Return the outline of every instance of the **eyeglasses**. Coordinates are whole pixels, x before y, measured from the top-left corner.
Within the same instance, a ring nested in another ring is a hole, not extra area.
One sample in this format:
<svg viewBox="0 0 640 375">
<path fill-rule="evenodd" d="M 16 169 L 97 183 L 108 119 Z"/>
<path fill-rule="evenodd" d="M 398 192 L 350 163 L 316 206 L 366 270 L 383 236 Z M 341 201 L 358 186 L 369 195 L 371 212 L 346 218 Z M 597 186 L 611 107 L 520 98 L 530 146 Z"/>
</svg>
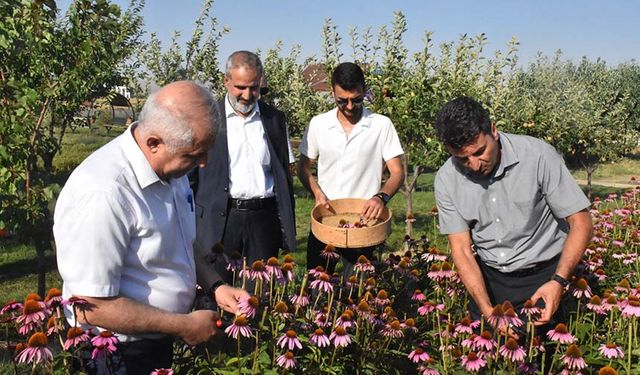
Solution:
<svg viewBox="0 0 640 375">
<path fill-rule="evenodd" d="M 346 98 L 348 99 L 340 98 L 336 98 L 335 101 L 338 106 L 342 108 L 347 106 L 350 100 L 354 107 L 358 107 L 363 105 L 364 97 L 358 97 L 356 98 Z"/>
<path fill-rule="evenodd" d="M 259 89 L 260 95 L 267 95 L 269 92 L 269 87 L 260 87 L 260 91 Z"/>
</svg>

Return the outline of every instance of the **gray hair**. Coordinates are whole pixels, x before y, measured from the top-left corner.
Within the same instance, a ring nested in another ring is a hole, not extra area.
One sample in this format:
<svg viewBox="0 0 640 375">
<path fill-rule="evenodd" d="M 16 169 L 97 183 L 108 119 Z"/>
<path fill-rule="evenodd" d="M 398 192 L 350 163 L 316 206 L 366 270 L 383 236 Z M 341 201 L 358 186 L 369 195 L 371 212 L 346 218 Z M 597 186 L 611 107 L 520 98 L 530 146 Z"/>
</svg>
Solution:
<svg viewBox="0 0 640 375">
<path fill-rule="evenodd" d="M 147 134 L 151 132 L 156 132 L 166 145 L 170 153 L 174 153 L 179 149 L 192 146 L 194 142 L 194 132 L 191 123 L 191 110 L 183 111 L 184 110 L 173 111 L 170 110 L 157 101 L 157 96 L 158 92 L 149 95 L 139 115 L 138 128 L 141 134 Z M 219 122 L 214 98 L 208 88 L 198 83 L 192 82 L 199 88 L 203 101 L 202 105 L 207 107 L 211 121 L 211 134 L 215 137 L 215 125 Z"/>
<path fill-rule="evenodd" d="M 263 74 L 263 66 L 260 59 L 257 54 L 249 51 L 244 50 L 240 50 L 233 53 L 228 57 L 226 64 L 225 75 L 230 78 L 232 69 L 244 68 L 250 70 L 255 70 L 261 77 Z"/>
</svg>

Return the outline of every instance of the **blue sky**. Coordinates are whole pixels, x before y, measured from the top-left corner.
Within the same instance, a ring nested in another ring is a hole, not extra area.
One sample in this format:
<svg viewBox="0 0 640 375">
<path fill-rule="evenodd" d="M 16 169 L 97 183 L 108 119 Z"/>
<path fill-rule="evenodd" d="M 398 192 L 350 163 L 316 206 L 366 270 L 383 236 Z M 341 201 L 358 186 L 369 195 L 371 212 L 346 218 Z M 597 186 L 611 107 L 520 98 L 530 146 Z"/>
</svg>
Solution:
<svg viewBox="0 0 640 375">
<path fill-rule="evenodd" d="M 497 49 L 503 50 L 513 35 L 520 41 L 520 60 L 525 64 L 533 59 L 538 51 L 550 55 L 560 48 L 565 58 L 577 60 L 583 56 L 593 59 L 600 57 L 612 65 L 640 58 L 640 1 L 549 0 L 527 1 L 522 0 L 500 1 L 495 0 L 422 1 L 401 0 L 391 1 L 371 0 L 367 1 L 327 0 L 307 1 L 297 0 L 216 0 L 212 9 L 220 25 L 227 25 L 231 30 L 220 42 L 220 60 L 224 61 L 227 55 L 237 49 L 260 50 L 265 51 L 274 46 L 277 40 L 283 40 L 285 54 L 293 44 L 303 45 L 303 57 L 320 54 L 322 43 L 322 26 L 325 19 L 332 18 L 343 38 L 344 60 L 349 60 L 349 26 L 356 26 L 360 31 L 371 25 L 374 34 L 381 25 L 391 25 L 394 11 L 402 11 L 407 18 L 408 28 L 403 41 L 412 53 L 423 47 L 422 38 L 426 29 L 432 31 L 435 45 L 456 40 L 464 33 L 471 35 L 485 33 L 488 39 L 487 52 L 491 53 Z M 202 7 L 202 1 L 148 0 L 143 12 L 146 32 L 156 32 L 167 46 L 174 29 L 182 32 L 182 43 L 189 39 L 194 23 Z M 60 9 L 67 9 L 70 0 L 58 1 Z M 129 1 L 114 1 L 126 7 Z"/>
</svg>

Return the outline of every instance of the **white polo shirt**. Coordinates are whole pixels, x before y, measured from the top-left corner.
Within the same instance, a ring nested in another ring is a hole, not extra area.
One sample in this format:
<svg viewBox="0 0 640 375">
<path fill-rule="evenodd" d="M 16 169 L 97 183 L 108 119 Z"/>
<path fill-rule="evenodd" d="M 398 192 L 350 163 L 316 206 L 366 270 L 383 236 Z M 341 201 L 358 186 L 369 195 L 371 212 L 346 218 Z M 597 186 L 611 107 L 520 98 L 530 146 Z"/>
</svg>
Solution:
<svg viewBox="0 0 640 375">
<path fill-rule="evenodd" d="M 317 160 L 318 183 L 328 199 L 351 198 L 370 198 L 381 189 L 383 168 L 387 161 L 404 153 L 396 131 L 389 117 L 373 113 L 364 107 L 362 117 L 352 130 L 348 137 L 344 131 L 337 117 L 337 107 L 327 112 L 313 117 L 305 133 L 299 148 L 300 153 L 313 160 Z"/>
<path fill-rule="evenodd" d="M 186 177 L 162 181 L 151 168 L 131 133 L 134 123 L 122 134 L 92 154 L 75 169 L 62 190 L 56 204 L 53 227 L 56 244 L 58 268 L 63 281 L 63 297 L 68 298 L 72 295 L 99 297 L 124 296 L 144 304 L 175 313 L 185 313 L 190 310 L 195 296 L 196 278 L 192 244 L 195 237 L 195 215 L 193 211 L 193 196 Z M 122 342 L 159 336 L 153 334 L 136 336 L 117 335 Z M 65 312 L 72 325 L 74 316 L 68 305 Z"/>
<path fill-rule="evenodd" d="M 229 189 L 231 197 L 244 199 L 274 197 L 274 181 L 271 169 L 271 158 L 264 129 L 260 115 L 259 104 L 255 106 L 254 110 L 245 118 L 240 117 L 231 106 L 227 95 L 225 99 L 225 111 L 227 126 L 227 141 L 229 157 Z"/>
</svg>

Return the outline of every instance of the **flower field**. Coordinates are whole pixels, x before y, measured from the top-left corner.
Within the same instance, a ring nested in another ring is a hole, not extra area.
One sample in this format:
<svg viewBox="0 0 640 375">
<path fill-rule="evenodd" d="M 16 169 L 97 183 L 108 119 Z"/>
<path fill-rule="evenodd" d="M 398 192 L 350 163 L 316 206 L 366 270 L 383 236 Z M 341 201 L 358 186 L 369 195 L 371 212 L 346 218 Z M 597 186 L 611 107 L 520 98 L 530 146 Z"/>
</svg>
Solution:
<svg viewBox="0 0 640 375">
<path fill-rule="evenodd" d="M 303 373 L 308 374 L 449 374 L 483 372 L 501 373 L 640 374 L 639 324 L 640 316 L 640 260 L 637 253 L 640 246 L 640 186 L 621 195 L 595 200 L 591 212 L 594 222 L 593 240 L 589 245 L 582 263 L 566 292 L 572 298 L 576 308 L 569 321 L 558 325 L 540 338 L 533 324 L 539 309 L 531 303 L 516 312 L 509 302 L 495 306 L 493 314 L 479 321 L 470 320 L 466 309 L 468 298 L 445 249 L 434 248 L 426 238 L 406 240 L 406 249 L 395 254 L 384 254 L 377 262 L 360 257 L 351 275 L 327 274 L 322 267 L 308 272 L 289 256 L 248 265 L 230 259 L 229 267 L 234 272 L 236 285 L 248 287 L 252 297 L 241 302 L 241 315 L 223 314 L 220 336 L 209 344 L 197 347 L 176 343 L 173 369 L 158 369 L 159 374 Z M 61 315 L 61 304 L 72 304 L 75 309 L 83 309 L 82 300 L 62 301 L 58 290 L 53 290 L 43 299 L 31 293 L 24 301 L 6 303 L 2 309 L 3 338 L 14 353 L 15 373 L 71 373 L 73 356 L 77 366 L 93 366 L 97 360 L 109 364 L 117 356 L 116 339 L 110 332 L 85 331 L 67 325 Z M 322 255 L 328 260 L 338 256 L 329 245 Z M 508 336 L 505 327 L 522 333 L 518 339 Z"/>
</svg>

